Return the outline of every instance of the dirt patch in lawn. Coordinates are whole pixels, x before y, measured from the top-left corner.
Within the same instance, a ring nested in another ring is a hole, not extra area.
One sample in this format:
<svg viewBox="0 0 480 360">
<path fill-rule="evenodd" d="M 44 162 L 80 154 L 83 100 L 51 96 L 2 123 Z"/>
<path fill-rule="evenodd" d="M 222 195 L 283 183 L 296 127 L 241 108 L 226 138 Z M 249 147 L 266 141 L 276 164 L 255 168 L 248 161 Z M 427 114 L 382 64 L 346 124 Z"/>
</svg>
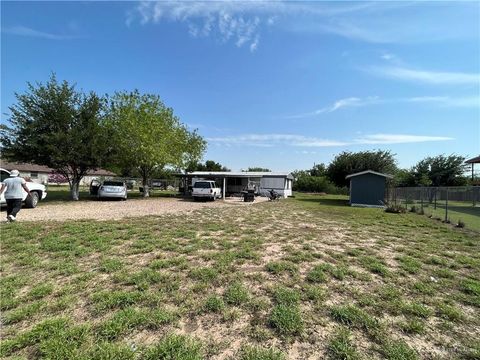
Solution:
<svg viewBox="0 0 480 360">
<path fill-rule="evenodd" d="M 116 220 L 124 218 L 135 217 L 153 216 L 172 213 L 186 213 L 207 207 L 214 208 L 229 206 L 250 206 L 260 202 L 267 201 L 267 198 L 259 198 L 253 203 L 245 203 L 238 198 L 234 198 L 223 201 L 204 201 L 198 202 L 188 199 L 168 198 L 130 199 L 126 201 L 92 201 L 70 202 L 47 204 L 42 204 L 38 207 L 34 209 L 22 209 L 17 217 L 17 221 L 58 221 L 88 219 L 99 220 Z"/>
</svg>

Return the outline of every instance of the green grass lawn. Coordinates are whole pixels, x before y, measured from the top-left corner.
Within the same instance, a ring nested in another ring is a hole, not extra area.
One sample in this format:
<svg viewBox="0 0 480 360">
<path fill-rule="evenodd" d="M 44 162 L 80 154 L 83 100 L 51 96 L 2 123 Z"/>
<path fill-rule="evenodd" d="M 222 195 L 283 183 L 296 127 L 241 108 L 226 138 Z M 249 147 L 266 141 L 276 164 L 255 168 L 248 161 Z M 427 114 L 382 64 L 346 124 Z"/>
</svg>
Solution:
<svg viewBox="0 0 480 360">
<path fill-rule="evenodd" d="M 475 206 L 470 202 L 449 201 L 448 206 L 448 211 L 446 214 L 446 206 L 445 201 L 439 201 L 436 206 L 427 202 L 424 203 L 424 212 L 426 216 L 429 216 L 438 220 L 445 221 L 445 217 L 447 214 L 447 220 L 454 225 L 463 222 L 466 228 L 480 232 L 480 203 Z M 418 201 L 407 203 L 407 209 L 411 209 L 414 205 L 417 211 L 421 209 L 421 203 Z M 404 206 L 404 202 L 400 203 Z"/>
<path fill-rule="evenodd" d="M 243 206 L 205 208 L 187 215 L 183 214 L 100 222 L 84 221 L 3 224 L 1 228 L 1 357 L 15 359 L 276 359 L 389 359 L 452 358 L 475 359 L 480 357 L 480 242 L 477 234 L 412 213 L 389 214 L 377 209 L 350 208 L 342 196 L 318 196 L 297 194 L 294 199 Z"/>
</svg>

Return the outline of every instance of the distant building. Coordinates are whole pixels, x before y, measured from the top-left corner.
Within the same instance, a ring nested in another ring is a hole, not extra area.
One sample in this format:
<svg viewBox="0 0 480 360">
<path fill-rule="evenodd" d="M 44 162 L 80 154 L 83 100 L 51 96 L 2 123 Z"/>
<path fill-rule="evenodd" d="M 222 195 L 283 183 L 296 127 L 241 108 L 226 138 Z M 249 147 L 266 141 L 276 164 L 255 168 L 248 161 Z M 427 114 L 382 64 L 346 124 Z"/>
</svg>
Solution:
<svg viewBox="0 0 480 360">
<path fill-rule="evenodd" d="M 19 170 L 21 177 L 28 178 L 32 181 L 43 184 L 47 184 L 49 175 L 55 172 L 55 170 L 46 166 L 39 165 L 27 163 L 7 162 L 0 159 L 0 167 L 1 167 L 9 171 L 15 169 Z M 107 170 L 102 169 L 98 169 L 89 171 L 82 179 L 82 185 L 89 185 L 92 180 L 96 178 L 103 177 L 109 178 L 116 177 L 116 174 Z"/>
<path fill-rule="evenodd" d="M 471 177 L 472 185 L 480 185 L 480 181 L 478 178 L 478 172 L 479 171 L 475 172 L 475 164 L 480 164 L 480 156 L 478 156 L 473 158 L 472 158 L 465 161 L 466 164 L 470 164 L 471 166 Z"/>
<path fill-rule="evenodd" d="M 223 197 L 233 194 L 237 194 L 248 189 L 255 189 L 257 194 L 266 195 L 271 189 L 284 197 L 292 196 L 293 174 L 285 172 L 228 172 L 224 171 L 212 172 L 207 172 L 197 171 L 177 176 L 184 178 L 186 185 L 183 190 L 187 191 L 189 186 L 191 186 L 198 180 L 214 180 L 221 189 Z"/>
<path fill-rule="evenodd" d="M 350 179 L 350 198 L 349 202 L 351 206 L 370 207 L 384 207 L 386 202 L 387 188 L 386 183 L 387 179 L 393 178 L 393 176 L 369 170 L 360 172 L 348 175 L 345 179 Z"/>
</svg>

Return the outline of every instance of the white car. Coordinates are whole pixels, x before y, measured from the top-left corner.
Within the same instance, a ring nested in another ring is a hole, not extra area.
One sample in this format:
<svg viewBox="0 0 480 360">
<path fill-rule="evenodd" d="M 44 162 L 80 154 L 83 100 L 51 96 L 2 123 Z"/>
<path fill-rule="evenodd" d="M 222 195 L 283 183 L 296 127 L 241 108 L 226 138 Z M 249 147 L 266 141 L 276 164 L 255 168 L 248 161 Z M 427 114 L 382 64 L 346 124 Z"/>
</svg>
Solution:
<svg viewBox="0 0 480 360">
<path fill-rule="evenodd" d="M 98 199 L 116 199 L 127 200 L 127 188 L 125 182 L 121 181 L 110 180 L 106 180 L 102 183 L 100 183 L 96 180 L 93 180 L 90 186 L 90 195 L 96 195 Z"/>
<path fill-rule="evenodd" d="M 40 200 L 44 200 L 47 195 L 46 187 L 44 185 L 29 181 L 27 181 L 27 186 L 30 191 L 30 195 L 23 191 L 23 196 L 22 200 L 23 200 L 27 208 L 35 208 Z M 0 178 L 2 182 L 6 179 L 10 177 L 10 172 L 0 167 Z M 0 205 L 2 206 L 6 205 L 5 194 L 5 190 L 0 197 Z"/>
<path fill-rule="evenodd" d="M 198 180 L 193 184 L 192 191 L 192 195 L 194 200 L 205 199 L 210 199 L 214 201 L 218 198 L 222 198 L 222 193 L 221 189 L 216 185 L 215 181 L 205 180 Z"/>
</svg>

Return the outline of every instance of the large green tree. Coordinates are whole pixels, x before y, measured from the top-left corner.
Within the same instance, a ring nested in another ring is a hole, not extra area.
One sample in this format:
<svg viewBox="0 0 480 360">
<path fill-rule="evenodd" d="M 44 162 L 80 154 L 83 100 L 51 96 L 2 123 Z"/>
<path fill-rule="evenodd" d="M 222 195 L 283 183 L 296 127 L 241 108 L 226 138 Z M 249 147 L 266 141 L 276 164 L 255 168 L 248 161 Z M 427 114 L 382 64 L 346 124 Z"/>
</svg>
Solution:
<svg viewBox="0 0 480 360">
<path fill-rule="evenodd" d="M 348 182 L 345 178 L 347 175 L 367 170 L 370 170 L 382 173 L 388 173 L 393 174 L 396 170 L 396 161 L 393 154 L 389 151 L 379 150 L 374 151 L 348 152 L 343 152 L 336 156 L 329 165 L 326 173 L 329 179 L 336 185 L 340 187 L 348 186 Z"/>
<path fill-rule="evenodd" d="M 198 171 L 231 171 L 226 167 L 224 166 L 219 163 L 212 160 L 206 160 L 205 163 L 198 162 L 193 162 L 189 164 L 188 165 L 186 170 L 189 172 Z"/>
<path fill-rule="evenodd" d="M 79 200 L 79 185 L 82 178 L 88 171 L 102 166 L 109 154 L 109 141 L 101 124 L 102 110 L 102 99 L 94 93 L 85 94 L 77 90 L 66 81 L 58 82 L 54 74 L 46 84 L 38 83 L 34 84 L 28 83 L 28 90 L 22 94 L 15 93 L 17 103 L 9 108 L 11 115 L 9 121 L 11 125 L 3 128 L 1 137 L 3 156 L 14 161 L 33 163 L 50 167 L 67 179 L 70 186 L 72 200 Z"/>
<path fill-rule="evenodd" d="M 171 108 L 166 107 L 157 95 L 149 94 L 141 94 L 136 90 L 132 92 L 118 92 L 108 99 L 108 108 L 105 123 L 115 144 L 115 152 L 114 163 L 121 168 L 135 168 L 142 178 L 144 198 L 149 196 L 149 181 L 153 172 L 162 169 L 166 166 L 178 168 L 186 168 L 188 164 L 199 160 L 206 148 L 206 141 L 195 131 L 191 132 L 180 121 Z"/>
<path fill-rule="evenodd" d="M 316 177 L 326 176 L 326 173 L 327 169 L 325 165 L 326 164 L 321 163 L 319 164 L 314 164 L 314 166 L 309 171 L 310 175 Z"/>
<path fill-rule="evenodd" d="M 396 178 L 399 186 L 459 186 L 466 185 L 468 181 L 464 174 L 467 169 L 468 165 L 465 164 L 465 157 L 453 154 L 449 155 L 441 155 L 424 158 L 409 170 L 402 170 L 398 172 Z"/>
</svg>

